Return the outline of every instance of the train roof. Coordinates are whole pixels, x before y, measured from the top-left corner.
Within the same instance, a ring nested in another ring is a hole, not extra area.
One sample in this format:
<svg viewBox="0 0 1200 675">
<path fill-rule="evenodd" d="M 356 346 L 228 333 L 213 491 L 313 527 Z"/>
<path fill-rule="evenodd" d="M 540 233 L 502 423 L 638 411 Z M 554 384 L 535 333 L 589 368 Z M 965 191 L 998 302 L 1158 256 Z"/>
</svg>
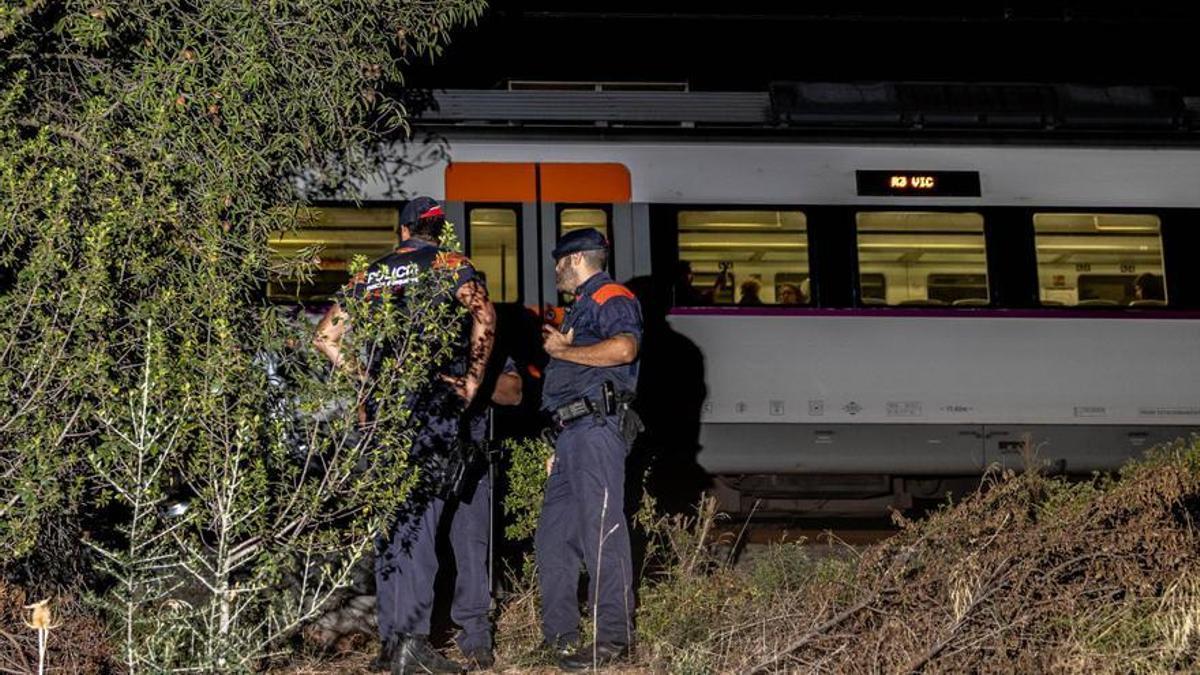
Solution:
<svg viewBox="0 0 1200 675">
<path fill-rule="evenodd" d="M 407 92 L 406 101 L 418 126 L 426 130 L 489 133 L 505 136 L 536 134 L 610 135 L 617 134 L 711 137 L 813 136 L 841 140 L 863 137 L 927 141 L 980 140 L 1048 143 L 1099 142 L 1123 145 L 1195 144 L 1200 138 L 1200 97 L 1188 97 L 1172 86 L 1104 86 L 1087 84 L 888 82 L 775 82 L 764 92 L 688 91 L 686 85 L 666 83 L 511 83 L 507 89 L 450 89 Z"/>
</svg>

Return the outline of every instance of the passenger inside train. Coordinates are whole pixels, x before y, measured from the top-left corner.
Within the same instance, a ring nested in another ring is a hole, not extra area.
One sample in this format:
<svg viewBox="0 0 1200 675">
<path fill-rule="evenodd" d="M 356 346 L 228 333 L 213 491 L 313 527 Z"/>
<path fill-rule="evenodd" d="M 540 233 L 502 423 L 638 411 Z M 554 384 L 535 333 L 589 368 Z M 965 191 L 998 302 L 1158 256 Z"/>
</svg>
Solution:
<svg viewBox="0 0 1200 675">
<path fill-rule="evenodd" d="M 739 306 L 760 306 L 764 304 L 761 298 L 762 284 L 758 279 L 752 277 L 742 282 L 740 286 L 740 297 L 738 303 Z"/>
<path fill-rule="evenodd" d="M 975 308 L 994 306 L 988 271 L 988 241 L 983 212 L 863 210 L 854 214 L 860 303 L 865 306 Z M 675 306 L 754 304 L 785 306 L 810 304 L 807 229 L 804 211 L 704 211 L 682 210 L 677 213 L 678 259 L 686 265 L 688 282 L 680 281 Z M 1153 214 L 1048 212 L 1032 215 L 1041 306 L 1047 307 L 1159 307 L 1167 305 L 1159 218 Z"/>
<path fill-rule="evenodd" d="M 1148 272 L 1140 274 L 1134 281 L 1135 299 L 1130 304 L 1135 306 L 1138 302 L 1161 303 L 1165 301 L 1165 291 L 1162 277 Z"/>
<path fill-rule="evenodd" d="M 1118 307 L 1151 307 L 1165 305 L 1167 300 L 1163 280 L 1163 253 L 1160 233 L 1161 221 L 1156 215 L 1119 213 L 1037 213 L 1033 218 L 1042 306 Z M 1138 280 L 1144 277 L 1146 282 L 1145 297 L 1138 295 Z"/>
<path fill-rule="evenodd" d="M 720 271 L 710 287 L 702 289 L 695 286 L 695 277 L 690 260 L 680 259 L 677 265 L 677 273 L 673 288 L 674 305 L 679 306 L 702 306 L 714 304 L 716 294 L 727 286 L 729 264 L 722 264 Z"/>
<path fill-rule="evenodd" d="M 778 285 L 776 292 L 776 296 L 780 305 L 796 305 L 803 304 L 800 290 L 795 285 L 788 283 Z"/>
<path fill-rule="evenodd" d="M 703 210 L 681 210 L 677 216 L 679 259 L 688 265 L 694 291 L 700 295 L 701 304 L 752 306 L 769 305 L 802 305 L 808 303 L 808 294 L 801 290 L 809 275 L 808 264 L 806 221 L 803 212 L 767 210 Z M 693 293 L 677 293 L 677 306 L 689 306 L 678 298 L 696 299 Z"/>
</svg>

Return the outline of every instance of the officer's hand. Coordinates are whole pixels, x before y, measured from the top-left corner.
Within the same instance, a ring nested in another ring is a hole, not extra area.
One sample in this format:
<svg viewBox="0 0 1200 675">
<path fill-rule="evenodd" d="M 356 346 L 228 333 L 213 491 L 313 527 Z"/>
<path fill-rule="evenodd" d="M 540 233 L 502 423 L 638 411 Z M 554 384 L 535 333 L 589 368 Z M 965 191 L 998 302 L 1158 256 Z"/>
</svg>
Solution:
<svg viewBox="0 0 1200 675">
<path fill-rule="evenodd" d="M 478 385 L 472 382 L 467 377 L 454 377 L 443 374 L 439 377 L 451 385 L 456 393 L 468 404 L 472 401 L 475 395 Z"/>
<path fill-rule="evenodd" d="M 557 357 L 573 344 L 574 334 L 573 328 L 564 333 L 551 327 L 543 327 L 544 349 L 549 356 L 553 357 Z"/>
<path fill-rule="evenodd" d="M 551 453 L 547 458 L 545 462 L 546 475 L 550 476 L 552 472 L 555 460 L 555 455 Z"/>
</svg>

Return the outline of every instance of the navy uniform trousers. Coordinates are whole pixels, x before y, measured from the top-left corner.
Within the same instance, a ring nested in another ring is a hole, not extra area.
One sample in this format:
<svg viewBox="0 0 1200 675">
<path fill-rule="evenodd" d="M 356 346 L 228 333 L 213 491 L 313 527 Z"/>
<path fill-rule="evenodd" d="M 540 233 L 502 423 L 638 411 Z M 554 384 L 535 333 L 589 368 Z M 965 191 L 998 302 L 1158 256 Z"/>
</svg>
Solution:
<svg viewBox="0 0 1200 675">
<path fill-rule="evenodd" d="M 538 575 L 542 598 L 542 629 L 545 642 L 561 644 L 578 640 L 580 619 L 577 591 L 581 569 L 586 568 L 589 578 L 588 588 L 589 610 L 596 613 L 596 641 L 628 644 L 632 643 L 633 582 L 629 533 L 624 511 L 625 464 L 628 447 L 613 416 L 605 417 L 601 422 L 590 416 L 569 423 L 561 432 L 556 443 L 554 465 L 546 486 L 544 501 L 535 540 Z"/>
<path fill-rule="evenodd" d="M 379 634 L 385 642 L 392 634 L 429 635 L 433 607 L 435 582 L 438 566 L 436 539 L 439 523 L 446 505 L 444 500 L 437 496 L 435 481 L 420 480 L 396 517 L 389 537 L 377 539 L 375 572 Z M 410 453 L 412 459 L 445 453 L 458 436 L 459 426 L 456 418 L 432 418 L 423 421 Z"/>
<path fill-rule="evenodd" d="M 488 557 L 491 532 L 491 510 L 492 488 L 489 476 L 484 471 L 469 499 L 461 500 L 452 505 L 453 511 L 449 534 L 455 560 L 457 573 L 451 609 L 451 619 L 463 629 L 456 640 L 461 651 L 486 650 L 492 649 L 492 633 L 489 615 L 491 608 L 491 594 Z"/>
<path fill-rule="evenodd" d="M 447 502 L 430 494 L 431 490 L 418 487 L 397 518 L 389 540 L 379 540 L 375 568 L 380 636 L 384 640 L 395 633 L 429 635 L 434 599 L 435 581 L 439 568 L 436 550 L 436 537 L 442 516 L 451 518 L 449 534 L 457 569 L 456 585 L 451 607 L 451 618 L 463 629 L 457 641 L 462 650 L 491 649 L 492 638 L 489 614 L 491 607 L 488 552 L 491 529 L 491 482 L 485 472 L 480 478 L 469 500 Z M 458 420 L 435 419 L 425 422 L 412 452 L 445 449 L 458 437 Z"/>
</svg>

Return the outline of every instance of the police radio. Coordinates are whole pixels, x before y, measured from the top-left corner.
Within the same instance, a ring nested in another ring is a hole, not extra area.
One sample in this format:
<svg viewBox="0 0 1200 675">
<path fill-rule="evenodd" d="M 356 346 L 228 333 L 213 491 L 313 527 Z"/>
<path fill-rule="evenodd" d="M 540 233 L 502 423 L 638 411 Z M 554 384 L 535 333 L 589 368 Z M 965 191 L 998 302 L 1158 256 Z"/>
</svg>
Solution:
<svg viewBox="0 0 1200 675">
<path fill-rule="evenodd" d="M 614 415 L 617 411 L 617 404 L 615 388 L 611 381 L 605 381 L 602 386 L 602 393 L 603 411 L 605 415 Z"/>
</svg>

